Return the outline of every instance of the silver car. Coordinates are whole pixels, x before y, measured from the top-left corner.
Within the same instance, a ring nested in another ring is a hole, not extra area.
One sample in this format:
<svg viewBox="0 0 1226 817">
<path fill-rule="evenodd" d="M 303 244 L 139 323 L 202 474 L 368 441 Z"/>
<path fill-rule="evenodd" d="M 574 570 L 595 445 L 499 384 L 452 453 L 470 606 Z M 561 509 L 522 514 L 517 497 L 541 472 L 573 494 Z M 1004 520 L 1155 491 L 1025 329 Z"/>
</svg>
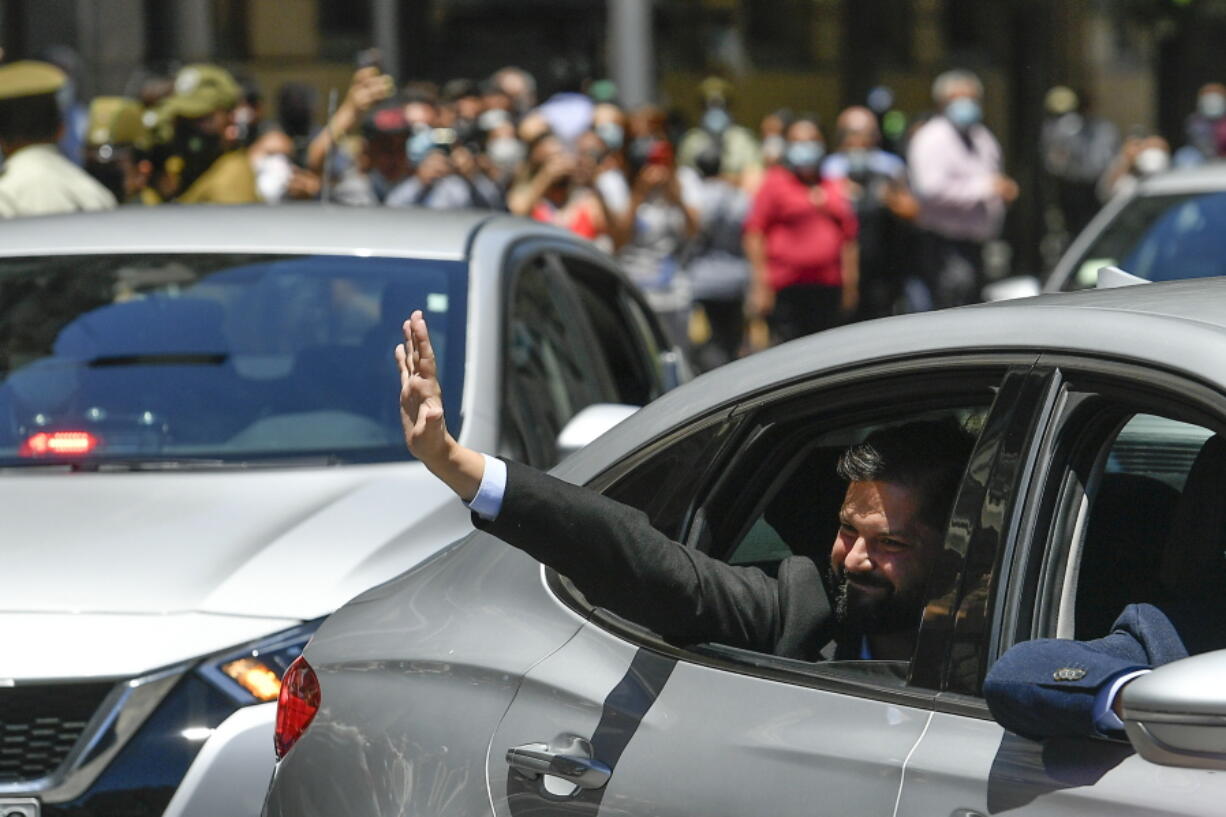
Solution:
<svg viewBox="0 0 1226 817">
<path fill-rule="evenodd" d="M 1094 288 L 1098 270 L 1104 266 L 1117 266 L 1136 276 L 1153 281 L 1226 275 L 1226 185 L 1226 165 L 1213 164 L 1178 170 L 1145 178 L 1123 193 L 1111 199 L 1065 251 L 1044 282 L 1043 290 L 1053 292 Z"/>
<path fill-rule="evenodd" d="M 473 445 L 547 467 L 687 375 L 650 312 L 606 256 L 569 234 L 528 221 L 484 214 L 303 207 L 163 208 L 16 221 L 0 225 L 0 523 L 4 592 L 0 596 L 0 814 L 256 815 L 271 775 L 274 714 L 280 676 L 324 616 L 358 592 L 407 570 L 471 529 L 467 512 L 449 500 L 422 465 L 405 457 L 396 396 L 387 386 L 401 323 L 412 309 L 424 309 L 436 330 L 454 433 Z"/>
<path fill-rule="evenodd" d="M 978 438 L 957 496 L 911 660 L 802 662 L 717 644 L 676 644 L 588 602 L 567 579 L 484 533 L 469 535 L 418 567 L 352 600 L 325 621 L 287 675 L 276 732 L 281 755 L 265 807 L 266 817 L 433 815 L 893 815 L 1220 814 L 1226 783 L 1216 769 L 1226 764 L 1226 698 L 1218 674 L 1226 652 L 1209 653 L 1162 667 L 1123 695 L 1131 741 L 1086 738 L 1033 741 L 1007 732 L 990 717 L 981 689 L 986 670 L 1012 644 L 1042 636 L 1092 638 L 1104 634 L 1125 604 L 1146 598 L 1165 577 L 1225 568 L 1226 514 L 1188 518 L 1183 499 L 1221 500 L 1221 480 L 1198 464 L 1226 428 L 1226 279 L 1051 296 L 857 324 L 800 340 L 717 370 L 661 398 L 552 471 L 640 509 L 669 537 L 717 558 L 770 572 L 793 553 L 828 560 L 843 488 L 832 467 L 840 451 L 877 428 L 914 420 L 955 418 Z M 1191 524 L 1204 534 L 1193 548 L 1174 534 Z"/>
</svg>

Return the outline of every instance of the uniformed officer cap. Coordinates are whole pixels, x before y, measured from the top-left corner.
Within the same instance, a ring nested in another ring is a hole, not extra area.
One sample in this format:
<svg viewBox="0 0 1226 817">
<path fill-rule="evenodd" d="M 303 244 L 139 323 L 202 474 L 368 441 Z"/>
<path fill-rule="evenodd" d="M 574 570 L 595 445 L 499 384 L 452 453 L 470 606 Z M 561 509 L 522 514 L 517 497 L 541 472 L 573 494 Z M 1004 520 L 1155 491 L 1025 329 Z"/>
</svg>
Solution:
<svg viewBox="0 0 1226 817">
<path fill-rule="evenodd" d="M 229 72 L 215 64 L 199 63 L 184 66 L 175 77 L 173 94 L 165 100 L 166 109 L 175 116 L 192 119 L 202 117 L 219 110 L 229 110 L 236 106 L 241 96 L 242 89 Z"/>
<path fill-rule="evenodd" d="M 86 142 L 91 147 L 99 147 L 103 145 L 147 147 L 150 140 L 149 130 L 143 122 L 144 108 L 137 100 L 119 96 L 101 96 L 93 99 L 90 105 L 88 124 L 86 131 Z"/>
<path fill-rule="evenodd" d="M 0 66 L 0 100 L 9 100 L 33 96 L 54 94 L 67 82 L 67 75 L 59 68 L 49 63 L 31 60 L 22 60 Z"/>
</svg>

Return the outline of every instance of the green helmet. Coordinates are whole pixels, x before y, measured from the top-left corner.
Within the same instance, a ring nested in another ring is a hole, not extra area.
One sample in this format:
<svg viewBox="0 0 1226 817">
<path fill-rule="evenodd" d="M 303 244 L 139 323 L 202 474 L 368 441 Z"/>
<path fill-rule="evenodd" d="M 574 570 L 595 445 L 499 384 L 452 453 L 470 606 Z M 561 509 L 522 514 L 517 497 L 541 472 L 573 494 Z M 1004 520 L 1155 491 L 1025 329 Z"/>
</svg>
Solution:
<svg viewBox="0 0 1226 817">
<path fill-rule="evenodd" d="M 219 110 L 228 110 L 236 106 L 241 96 L 241 88 L 230 73 L 218 65 L 205 63 L 185 65 L 176 75 L 173 94 L 164 101 L 163 109 L 172 116 L 192 119 L 202 117 Z"/>
</svg>

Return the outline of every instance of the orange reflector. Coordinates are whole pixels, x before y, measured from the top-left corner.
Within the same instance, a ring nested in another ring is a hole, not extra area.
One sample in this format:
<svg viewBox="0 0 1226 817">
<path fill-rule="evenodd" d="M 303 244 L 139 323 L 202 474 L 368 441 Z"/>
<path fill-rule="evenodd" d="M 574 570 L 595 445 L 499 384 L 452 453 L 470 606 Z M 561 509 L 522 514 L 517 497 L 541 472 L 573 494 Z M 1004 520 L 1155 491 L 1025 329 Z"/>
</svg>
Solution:
<svg viewBox="0 0 1226 817">
<path fill-rule="evenodd" d="M 56 432 L 39 432 L 28 438 L 19 449 L 19 456 L 32 457 L 54 455 L 75 455 L 88 453 L 98 446 L 99 440 L 90 433 L 82 431 L 58 431 Z"/>
<path fill-rule="evenodd" d="M 281 679 L 273 670 L 257 660 L 252 658 L 242 658 L 225 664 L 221 668 L 224 673 L 233 679 L 260 701 L 270 701 L 278 698 L 281 686 Z"/>
</svg>

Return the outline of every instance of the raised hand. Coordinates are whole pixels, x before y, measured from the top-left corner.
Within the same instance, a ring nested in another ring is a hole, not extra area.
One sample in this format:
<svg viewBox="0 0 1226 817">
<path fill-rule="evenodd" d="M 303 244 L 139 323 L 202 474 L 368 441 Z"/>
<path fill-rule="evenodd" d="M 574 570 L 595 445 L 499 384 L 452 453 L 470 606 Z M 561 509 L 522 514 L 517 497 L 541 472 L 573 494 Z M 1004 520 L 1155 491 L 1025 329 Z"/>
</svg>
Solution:
<svg viewBox="0 0 1226 817">
<path fill-rule="evenodd" d="M 446 456 L 449 444 L 453 442 L 445 426 L 441 387 L 438 380 L 437 366 L 426 323 L 421 311 L 417 309 L 403 325 L 405 343 L 396 347 L 395 354 L 401 378 L 400 409 L 406 444 L 413 455 L 428 465 L 433 461 Z"/>
<path fill-rule="evenodd" d="M 442 390 L 438 379 L 437 362 L 430 341 L 427 324 L 421 311 L 417 309 L 403 325 L 405 342 L 396 346 L 394 353 L 400 375 L 400 400 L 401 418 L 406 444 L 410 452 L 463 499 L 470 500 L 477 492 L 484 470 L 484 456 L 462 446 L 450 434 L 445 426 Z"/>
</svg>

